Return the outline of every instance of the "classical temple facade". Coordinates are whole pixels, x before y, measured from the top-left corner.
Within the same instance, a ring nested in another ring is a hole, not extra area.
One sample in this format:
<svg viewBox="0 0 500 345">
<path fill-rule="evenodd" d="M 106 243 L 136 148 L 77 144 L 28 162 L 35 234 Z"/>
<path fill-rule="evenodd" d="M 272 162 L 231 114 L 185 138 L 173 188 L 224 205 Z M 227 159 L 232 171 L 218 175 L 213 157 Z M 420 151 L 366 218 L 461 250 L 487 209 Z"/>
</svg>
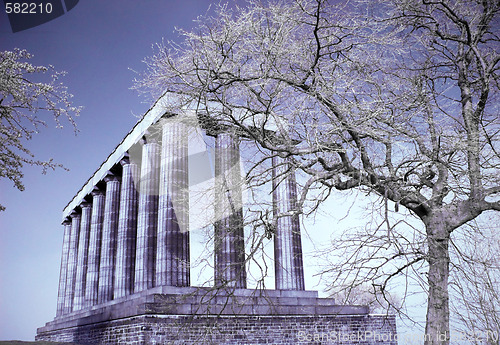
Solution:
<svg viewBox="0 0 500 345">
<path fill-rule="evenodd" d="M 293 212 L 297 198 L 295 174 L 291 172 L 287 160 L 278 156 L 273 158 L 272 200 L 274 214 L 288 214 L 278 218 L 273 235 L 274 247 L 275 289 L 247 289 L 243 204 L 238 132 L 231 127 L 207 128 L 197 123 L 198 128 L 214 138 L 214 199 L 213 206 L 214 258 L 213 287 L 195 287 L 190 284 L 189 191 L 189 133 L 198 114 L 187 110 L 182 114 L 166 114 L 160 100 L 148 111 L 71 200 L 63 211 L 63 243 L 56 317 L 38 330 L 36 339 L 84 344 L 377 344 L 396 344 L 396 328 L 394 316 L 371 315 L 367 307 L 336 305 L 334 299 L 318 298 L 317 291 L 305 291 L 299 217 Z"/>
</svg>

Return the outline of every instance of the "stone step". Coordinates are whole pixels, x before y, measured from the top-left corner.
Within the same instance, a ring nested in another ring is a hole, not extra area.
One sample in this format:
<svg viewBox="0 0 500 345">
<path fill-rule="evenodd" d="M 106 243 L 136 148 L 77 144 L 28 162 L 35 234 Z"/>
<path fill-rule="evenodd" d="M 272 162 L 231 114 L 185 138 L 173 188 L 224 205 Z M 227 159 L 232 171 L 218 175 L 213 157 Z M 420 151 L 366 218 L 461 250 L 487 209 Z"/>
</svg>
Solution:
<svg viewBox="0 0 500 345">
<path fill-rule="evenodd" d="M 170 287 L 158 287 L 147 291 L 127 296 L 98 305 L 60 316 L 45 325 L 42 329 L 57 329 L 110 320 L 143 315 L 186 315 L 197 316 L 210 315 L 214 316 L 221 315 L 363 315 L 370 313 L 367 306 L 358 306 L 336 305 L 334 299 L 328 298 L 318 298 L 316 291 L 259 290 L 243 289 L 223 290 L 219 289 L 188 287 L 184 288 Z"/>
</svg>

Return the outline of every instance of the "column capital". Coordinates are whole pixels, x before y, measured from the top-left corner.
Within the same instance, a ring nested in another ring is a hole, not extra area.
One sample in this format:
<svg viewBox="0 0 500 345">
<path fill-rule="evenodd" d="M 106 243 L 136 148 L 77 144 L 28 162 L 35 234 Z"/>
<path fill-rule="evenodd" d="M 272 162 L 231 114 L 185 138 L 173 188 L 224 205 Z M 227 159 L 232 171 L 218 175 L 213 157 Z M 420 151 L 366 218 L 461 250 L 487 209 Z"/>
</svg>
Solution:
<svg viewBox="0 0 500 345">
<path fill-rule="evenodd" d="M 70 214 L 70 216 L 73 220 L 73 218 L 77 218 L 81 217 L 81 213 L 80 213 L 75 210 L 73 210 Z"/>
<path fill-rule="evenodd" d="M 63 220 L 62 225 L 70 225 L 71 223 L 71 219 L 68 217 L 67 217 Z"/>
<path fill-rule="evenodd" d="M 84 208 L 88 208 L 92 207 L 92 203 L 90 202 L 83 202 L 79 205 L 82 209 Z"/>
<path fill-rule="evenodd" d="M 104 195 L 104 191 L 96 187 L 94 187 L 91 193 L 92 196 Z"/>
<path fill-rule="evenodd" d="M 110 172 L 108 172 L 106 176 L 105 176 L 103 180 L 107 183 L 113 181 L 120 181 L 121 179 L 120 177 Z"/>
<path fill-rule="evenodd" d="M 225 124 L 209 116 L 208 114 L 198 113 L 197 115 L 198 121 L 201 126 L 205 131 L 208 136 L 216 137 L 220 134 L 228 131 L 232 127 L 227 124 Z"/>
<path fill-rule="evenodd" d="M 156 133 L 152 133 L 148 130 L 142 137 L 140 140 L 141 144 L 145 145 L 147 144 L 156 143 L 154 144 L 159 144 L 160 139 L 159 141 L 158 134 Z"/>
<path fill-rule="evenodd" d="M 119 162 L 121 166 L 123 166 L 127 165 L 131 163 L 130 160 L 129 154 L 127 152 L 120 160 Z"/>
</svg>

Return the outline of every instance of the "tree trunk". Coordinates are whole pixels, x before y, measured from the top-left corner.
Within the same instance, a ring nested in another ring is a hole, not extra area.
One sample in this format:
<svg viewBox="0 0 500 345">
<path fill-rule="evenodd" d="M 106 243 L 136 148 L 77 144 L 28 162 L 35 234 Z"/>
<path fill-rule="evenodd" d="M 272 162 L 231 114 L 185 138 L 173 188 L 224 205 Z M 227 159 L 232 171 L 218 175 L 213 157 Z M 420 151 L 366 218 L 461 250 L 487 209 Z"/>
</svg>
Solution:
<svg viewBox="0 0 500 345">
<path fill-rule="evenodd" d="M 424 345 L 449 345 L 449 338 L 450 334 L 449 323 L 449 295 L 448 290 L 449 268 L 449 233 L 442 219 L 435 222 L 430 222 L 426 224 L 427 231 L 428 253 L 428 261 L 429 265 L 428 280 L 429 288 L 425 336 Z"/>
</svg>

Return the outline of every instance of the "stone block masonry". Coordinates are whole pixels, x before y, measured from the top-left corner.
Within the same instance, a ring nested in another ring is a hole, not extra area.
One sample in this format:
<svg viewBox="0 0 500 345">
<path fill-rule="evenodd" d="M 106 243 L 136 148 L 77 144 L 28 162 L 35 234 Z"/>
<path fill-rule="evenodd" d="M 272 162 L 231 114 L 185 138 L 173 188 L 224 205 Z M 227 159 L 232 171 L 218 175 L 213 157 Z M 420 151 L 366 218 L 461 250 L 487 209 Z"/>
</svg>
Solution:
<svg viewBox="0 0 500 345">
<path fill-rule="evenodd" d="M 306 316 L 213 316 L 209 317 L 205 316 L 141 315 L 143 316 L 132 317 L 65 329 L 46 333 L 42 336 L 38 336 L 36 340 L 45 340 L 67 342 L 76 342 L 80 344 L 125 345 L 161 344 L 190 345 L 208 344 L 219 345 L 247 345 L 251 344 L 282 345 L 319 345 L 334 344 L 345 345 L 349 344 L 370 345 L 398 345 L 394 339 L 395 331 L 395 319 L 377 315 Z"/>
<path fill-rule="evenodd" d="M 242 344 L 249 345 L 272 344 L 339 344 L 396 345 L 396 326 L 394 316 L 372 315 L 366 306 L 336 305 L 334 299 L 318 298 L 314 291 L 229 289 L 231 290 L 188 287 L 157 287 L 93 307 L 73 312 L 57 318 L 38 330 L 37 340 L 72 342 L 83 344 L 118 345 L 191 344 Z"/>
</svg>

